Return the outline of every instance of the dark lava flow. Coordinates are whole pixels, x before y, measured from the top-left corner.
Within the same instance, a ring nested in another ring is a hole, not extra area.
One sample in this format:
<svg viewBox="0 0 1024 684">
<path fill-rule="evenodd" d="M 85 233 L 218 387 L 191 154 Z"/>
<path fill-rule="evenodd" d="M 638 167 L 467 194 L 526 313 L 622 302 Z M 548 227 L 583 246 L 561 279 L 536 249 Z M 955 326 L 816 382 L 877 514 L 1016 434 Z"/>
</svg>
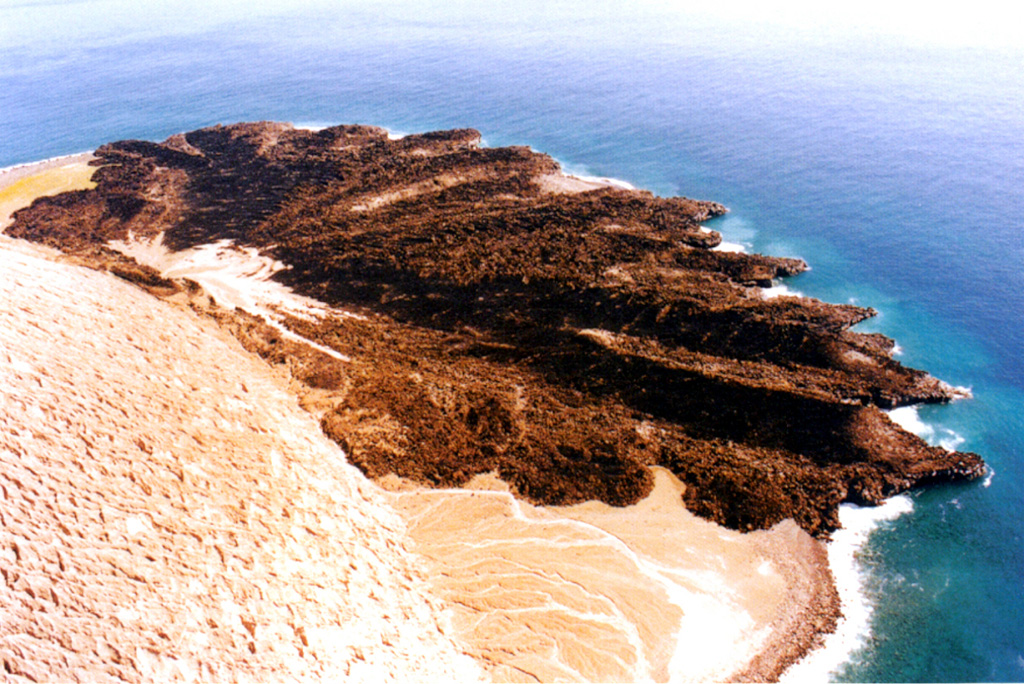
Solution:
<svg viewBox="0 0 1024 684">
<path fill-rule="evenodd" d="M 768 527 L 788 516 L 819 537 L 838 526 L 837 507 L 844 500 L 869 505 L 916 485 L 977 477 L 985 470 L 980 456 L 932 447 L 893 423 L 881 409 L 922 402 L 948 402 L 957 392 L 926 374 L 893 361 L 890 339 L 848 330 L 874 313 L 868 309 L 793 297 L 763 298 L 760 287 L 807 268 L 801 260 L 716 251 L 721 236 L 699 224 L 726 211 L 718 204 L 608 187 L 582 190 L 563 178 L 553 159 L 525 148 L 480 148 L 477 131 L 459 130 L 389 139 L 384 129 L 345 125 L 314 132 L 268 122 L 202 129 L 157 143 L 125 140 L 97 150 L 96 188 L 39 200 L 17 214 L 8 234 L 58 247 L 79 260 L 137 282 L 160 295 L 188 289 L 104 247 L 109 240 L 163 236 L 166 245 L 178 250 L 226 238 L 256 248 L 291 266 L 274 277 L 305 295 L 365 316 L 288 322 L 297 331 L 351 357 L 347 363 L 290 342 L 252 316 L 217 314 L 249 348 L 288 367 L 317 394 L 324 429 L 369 477 L 394 473 L 434 486 L 459 486 L 478 473 L 496 470 L 522 497 L 550 505 L 596 499 L 623 506 L 641 499 L 651 488 L 649 465 L 662 464 L 686 482 L 685 505 L 702 516 L 741 530 Z"/>
</svg>

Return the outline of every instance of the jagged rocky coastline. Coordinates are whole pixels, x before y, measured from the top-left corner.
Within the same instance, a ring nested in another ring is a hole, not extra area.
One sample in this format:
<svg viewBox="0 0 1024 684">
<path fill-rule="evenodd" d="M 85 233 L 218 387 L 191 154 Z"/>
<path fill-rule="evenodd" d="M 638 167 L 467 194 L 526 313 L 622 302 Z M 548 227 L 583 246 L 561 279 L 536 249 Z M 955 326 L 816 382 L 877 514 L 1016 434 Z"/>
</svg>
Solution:
<svg viewBox="0 0 1024 684">
<path fill-rule="evenodd" d="M 96 188 L 44 198 L 16 214 L 7 234 L 47 244 L 166 296 L 196 292 L 187 281 L 170 279 L 110 248 L 111 243 L 161 239 L 172 251 L 228 240 L 289 265 L 273 278 L 348 315 L 286 318 L 288 329 L 337 352 L 332 356 L 295 343 L 257 316 L 217 314 L 249 348 L 288 368 L 308 389 L 325 433 L 343 445 L 351 461 L 373 478 L 392 473 L 432 486 L 460 486 L 476 474 L 497 471 L 519 496 L 548 505 L 596 499 L 620 506 L 641 500 L 652 487 L 651 465 L 666 466 L 686 484 L 685 503 L 697 514 L 739 530 L 766 528 L 788 517 L 818 537 L 836 528 L 840 502 L 872 504 L 919 484 L 979 477 L 985 470 L 980 456 L 930 447 L 891 421 L 881 409 L 954 399 L 958 391 L 893 359 L 890 339 L 849 329 L 874 314 L 870 309 L 793 297 L 765 297 L 762 288 L 807 268 L 803 261 L 715 250 L 722 238 L 699 224 L 726 211 L 721 205 L 589 183 L 563 175 L 553 159 L 525 148 L 481 148 L 477 131 L 457 130 L 391 139 L 383 129 L 348 125 L 311 132 L 272 122 L 200 129 L 159 143 L 125 140 L 96 150 Z"/>
</svg>

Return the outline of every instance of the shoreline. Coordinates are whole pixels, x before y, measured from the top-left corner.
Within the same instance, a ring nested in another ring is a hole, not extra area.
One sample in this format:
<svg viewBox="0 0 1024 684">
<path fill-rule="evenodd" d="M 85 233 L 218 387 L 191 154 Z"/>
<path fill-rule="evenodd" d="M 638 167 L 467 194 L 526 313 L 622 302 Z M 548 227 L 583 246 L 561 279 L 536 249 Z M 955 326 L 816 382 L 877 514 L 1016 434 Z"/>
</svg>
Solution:
<svg viewBox="0 0 1024 684">
<path fill-rule="evenodd" d="M 782 673 L 779 682 L 783 684 L 796 684 L 807 681 L 827 681 L 829 676 L 845 664 L 851 662 L 854 655 L 867 645 L 872 632 L 871 621 L 875 607 L 866 593 L 867 570 L 859 563 L 858 555 L 866 547 L 872 534 L 887 522 L 913 512 L 913 501 L 906 495 L 899 495 L 874 508 L 843 504 L 840 508 L 840 517 L 843 527 L 835 532 L 828 544 L 828 560 L 840 598 L 843 613 L 834 632 L 826 636 L 821 646 L 808 652 L 804 657 Z"/>
<path fill-rule="evenodd" d="M 58 166 L 87 162 L 94 158 L 94 149 L 82 152 L 61 155 L 37 161 L 20 163 L 5 167 L 0 167 L 0 190 L 25 177 L 37 174 Z"/>
</svg>

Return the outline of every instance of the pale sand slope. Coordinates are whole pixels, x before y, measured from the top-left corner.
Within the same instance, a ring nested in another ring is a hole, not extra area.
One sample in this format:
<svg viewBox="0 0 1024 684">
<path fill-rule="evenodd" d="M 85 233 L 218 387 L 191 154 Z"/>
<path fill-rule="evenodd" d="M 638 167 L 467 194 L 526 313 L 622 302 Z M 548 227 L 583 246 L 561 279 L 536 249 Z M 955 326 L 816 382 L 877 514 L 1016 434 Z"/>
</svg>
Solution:
<svg viewBox="0 0 1024 684">
<path fill-rule="evenodd" d="M 444 633 L 444 610 L 426 594 L 412 555 L 404 549 L 405 525 L 286 391 L 286 382 L 211 324 L 168 305 L 111 276 L 46 260 L 41 250 L 0 237 L 0 601 L 0 651 L 5 681 L 105 681 L 474 680 L 480 671 Z"/>
</svg>

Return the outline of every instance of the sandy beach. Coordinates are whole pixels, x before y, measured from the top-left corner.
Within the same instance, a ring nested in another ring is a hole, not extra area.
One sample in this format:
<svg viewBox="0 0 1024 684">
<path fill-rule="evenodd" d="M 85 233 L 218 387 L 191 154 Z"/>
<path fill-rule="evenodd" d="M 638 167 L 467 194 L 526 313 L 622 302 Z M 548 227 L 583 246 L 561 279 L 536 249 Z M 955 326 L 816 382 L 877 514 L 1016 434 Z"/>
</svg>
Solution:
<svg viewBox="0 0 1024 684">
<path fill-rule="evenodd" d="M 378 484 L 367 480 L 321 432 L 315 416 L 301 410 L 293 385 L 208 320 L 112 277 L 60 263 L 53 253 L 2 236 L 0 262 L 7 291 L 1 300 L 6 395 L 0 479 L 10 500 L 5 506 L 3 572 L 8 578 L 0 653 L 23 663 L 24 676 L 50 679 L 79 674 L 135 680 L 165 676 L 189 681 L 240 676 L 476 679 L 481 671 L 494 681 L 705 681 L 774 679 L 832 627 L 839 607 L 824 546 L 788 520 L 767 531 L 742 534 L 699 519 L 682 506 L 682 484 L 667 470 L 655 469 L 655 490 L 640 503 L 620 509 L 594 502 L 565 507 L 537 507 L 515 499 L 497 476 L 477 476 L 466 489 L 423 489 L 389 475 Z M 0 228 L 34 197 L 90 186 L 89 154 L 0 171 Z M 247 252 L 234 249 L 232 263 L 219 264 L 213 250 L 188 265 L 195 281 L 229 268 L 234 289 L 248 277 L 254 291 L 264 291 L 272 270 L 237 263 Z"/>
</svg>

